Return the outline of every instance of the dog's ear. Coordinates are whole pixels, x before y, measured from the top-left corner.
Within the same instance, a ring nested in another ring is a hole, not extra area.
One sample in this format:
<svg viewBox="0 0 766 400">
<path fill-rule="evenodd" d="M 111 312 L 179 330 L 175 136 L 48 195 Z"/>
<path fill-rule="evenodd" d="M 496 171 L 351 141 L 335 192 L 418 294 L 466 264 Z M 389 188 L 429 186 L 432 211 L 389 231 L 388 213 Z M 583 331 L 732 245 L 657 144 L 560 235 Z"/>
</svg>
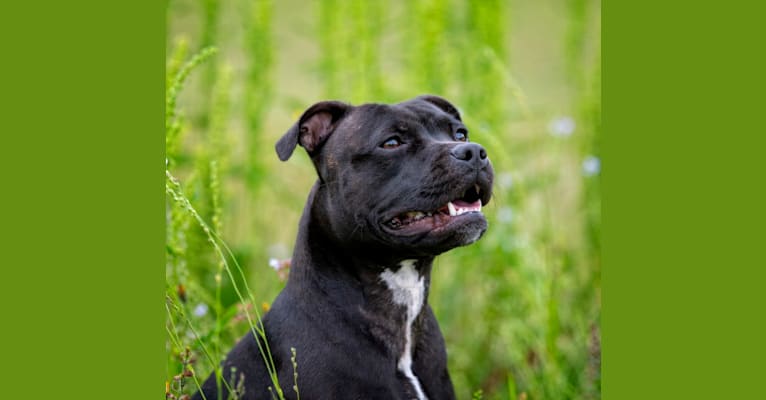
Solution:
<svg viewBox="0 0 766 400">
<path fill-rule="evenodd" d="M 276 151 L 281 161 L 286 161 L 292 154 L 296 146 L 299 144 L 311 155 L 321 146 L 334 130 L 338 123 L 348 112 L 352 107 L 351 105 L 337 101 L 323 101 L 315 104 L 307 109 L 300 118 L 283 136 L 276 144 Z"/>
<path fill-rule="evenodd" d="M 423 100 L 435 105 L 442 110 L 455 117 L 457 120 L 462 121 L 460 114 L 455 106 L 453 105 L 445 99 L 441 97 L 433 95 L 423 95 L 416 98 L 422 100 Z"/>
</svg>

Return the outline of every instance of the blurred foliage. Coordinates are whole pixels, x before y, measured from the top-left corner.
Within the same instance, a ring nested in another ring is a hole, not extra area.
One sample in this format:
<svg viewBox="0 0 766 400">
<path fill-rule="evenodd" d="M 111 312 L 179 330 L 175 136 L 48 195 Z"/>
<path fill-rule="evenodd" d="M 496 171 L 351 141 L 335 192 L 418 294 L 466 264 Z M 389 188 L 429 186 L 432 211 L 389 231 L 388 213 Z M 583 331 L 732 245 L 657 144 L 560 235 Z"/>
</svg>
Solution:
<svg viewBox="0 0 766 400">
<path fill-rule="evenodd" d="M 181 386 L 174 376 L 191 367 L 199 377 L 206 376 L 247 328 L 246 311 L 265 310 L 284 284 L 268 260 L 290 258 L 301 209 L 315 176 L 309 158 L 299 152 L 287 163 L 279 163 L 272 146 L 303 110 L 318 100 L 338 99 L 357 104 L 365 102 L 399 102 L 424 93 L 443 95 L 459 107 L 475 141 L 486 146 L 496 172 L 495 197 L 484 210 L 491 225 L 485 237 L 475 245 L 450 251 L 436 260 L 429 301 L 436 313 L 447 343 L 450 371 L 459 398 L 510 399 L 600 399 L 600 107 L 600 4 L 599 0 L 491 1 L 425 0 L 377 2 L 373 1 L 170 0 L 168 6 L 167 64 L 168 112 L 166 136 L 168 169 L 178 180 L 180 190 L 215 236 L 222 237 L 243 269 L 245 282 L 233 282 L 224 271 L 226 257 L 216 253 L 210 237 L 185 207 L 169 198 L 167 207 L 168 379 L 171 391 L 180 395 L 194 390 L 193 381 Z M 248 283 L 255 301 L 242 301 L 233 286 Z"/>
</svg>

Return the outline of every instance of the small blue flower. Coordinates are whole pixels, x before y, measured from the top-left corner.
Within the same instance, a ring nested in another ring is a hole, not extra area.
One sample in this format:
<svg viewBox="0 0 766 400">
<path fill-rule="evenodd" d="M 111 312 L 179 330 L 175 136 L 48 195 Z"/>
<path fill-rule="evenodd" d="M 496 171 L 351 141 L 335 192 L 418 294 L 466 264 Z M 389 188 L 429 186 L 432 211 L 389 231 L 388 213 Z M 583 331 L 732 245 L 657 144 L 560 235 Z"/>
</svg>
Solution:
<svg viewBox="0 0 766 400">
<path fill-rule="evenodd" d="M 598 157 L 590 155 L 585 158 L 582 164 L 583 174 L 588 177 L 600 174 L 600 160 Z"/>
<path fill-rule="evenodd" d="M 513 177 L 511 173 L 509 172 L 500 172 L 502 173 L 498 174 L 497 182 L 500 188 L 506 189 L 506 190 L 510 189 L 513 185 Z"/>
<path fill-rule="evenodd" d="M 510 224 L 513 220 L 514 216 L 514 212 L 513 211 L 510 207 L 504 206 L 500 208 L 499 209 L 497 213 L 497 218 L 500 223 L 506 224 Z"/>
<path fill-rule="evenodd" d="M 201 317 L 207 314 L 208 310 L 208 306 L 203 303 L 201 303 L 197 305 L 193 311 L 193 314 L 197 317 Z"/>
<path fill-rule="evenodd" d="M 554 118 L 549 124 L 548 127 L 549 132 L 552 136 L 559 137 L 566 137 L 571 136 L 574 131 L 576 127 L 576 123 L 574 119 L 566 116 Z"/>
</svg>

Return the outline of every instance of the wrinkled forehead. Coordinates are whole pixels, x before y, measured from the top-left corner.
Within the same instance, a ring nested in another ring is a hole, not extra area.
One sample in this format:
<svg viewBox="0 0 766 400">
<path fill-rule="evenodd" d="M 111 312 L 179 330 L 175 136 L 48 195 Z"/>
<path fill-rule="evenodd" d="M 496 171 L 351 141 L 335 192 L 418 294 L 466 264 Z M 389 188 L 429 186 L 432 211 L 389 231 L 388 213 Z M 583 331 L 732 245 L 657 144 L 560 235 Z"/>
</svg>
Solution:
<svg viewBox="0 0 766 400">
<path fill-rule="evenodd" d="M 414 100 L 393 105 L 379 104 L 365 104 L 357 107 L 344 119 L 339 127 L 344 133 L 345 139 L 354 142 L 360 141 L 381 131 L 388 131 L 392 132 L 402 127 L 411 130 L 424 130 L 428 132 L 437 132 L 450 131 L 453 125 L 461 123 L 455 118 L 434 105 L 424 101 Z"/>
</svg>

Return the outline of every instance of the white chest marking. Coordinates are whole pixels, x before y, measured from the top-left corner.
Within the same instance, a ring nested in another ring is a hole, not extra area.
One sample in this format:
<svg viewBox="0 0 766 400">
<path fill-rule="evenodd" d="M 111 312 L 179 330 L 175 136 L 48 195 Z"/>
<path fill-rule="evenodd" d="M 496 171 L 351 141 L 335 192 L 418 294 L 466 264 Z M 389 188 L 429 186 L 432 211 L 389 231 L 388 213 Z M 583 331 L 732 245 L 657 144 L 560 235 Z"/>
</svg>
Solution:
<svg viewBox="0 0 766 400">
<path fill-rule="evenodd" d="M 394 303 L 401 305 L 406 307 L 407 318 L 405 328 L 405 346 L 404 351 L 399 359 L 397 367 L 408 379 L 414 388 L 416 392 L 418 400 L 427 400 L 418 380 L 412 371 L 412 338 L 411 332 L 412 324 L 417 316 L 420 312 L 424 301 L 424 278 L 420 277 L 415 267 L 415 260 L 405 260 L 400 263 L 400 268 L 396 272 L 386 269 L 380 276 L 382 280 L 386 283 L 391 292 Z"/>
</svg>

